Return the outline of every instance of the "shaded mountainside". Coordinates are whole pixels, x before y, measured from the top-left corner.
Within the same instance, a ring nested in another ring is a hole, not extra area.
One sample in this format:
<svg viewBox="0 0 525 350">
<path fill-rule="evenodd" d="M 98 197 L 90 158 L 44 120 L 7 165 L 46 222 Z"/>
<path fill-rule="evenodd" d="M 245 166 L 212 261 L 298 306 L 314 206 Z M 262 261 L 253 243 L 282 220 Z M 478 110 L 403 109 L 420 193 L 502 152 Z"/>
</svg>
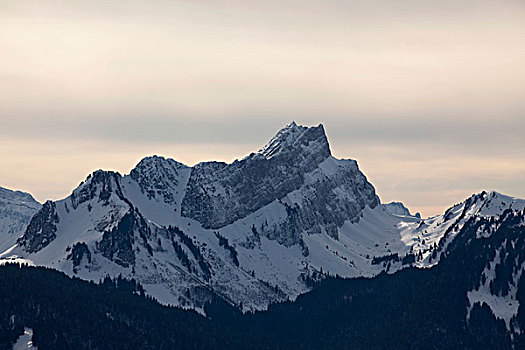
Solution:
<svg viewBox="0 0 525 350">
<path fill-rule="evenodd" d="M 508 209 L 500 215 L 488 217 L 472 217 L 459 229 L 438 265 L 427 269 L 408 268 L 393 274 L 382 274 L 372 279 L 360 278 L 354 279 L 328 278 L 318 283 L 312 291 L 298 297 L 296 301 L 272 305 L 267 311 L 244 315 L 218 297 L 212 296 L 206 306 L 208 319 L 189 311 L 162 306 L 141 296 L 141 286 L 129 281 L 106 282 L 98 285 L 71 278 L 50 269 L 12 266 L 0 267 L 0 338 L 5 349 L 28 327 L 34 330 L 34 342 L 41 349 L 124 349 L 128 348 L 159 349 L 179 347 L 187 349 L 213 348 L 218 349 L 376 349 L 397 348 L 414 349 L 429 348 L 498 349 L 523 348 L 525 340 L 521 330 L 525 328 L 525 277 L 521 273 L 525 258 L 525 211 Z M 498 315 L 497 298 L 508 299 L 517 305 L 514 315 Z M 486 284 L 488 295 L 473 300 L 469 293 L 482 290 Z"/>
</svg>

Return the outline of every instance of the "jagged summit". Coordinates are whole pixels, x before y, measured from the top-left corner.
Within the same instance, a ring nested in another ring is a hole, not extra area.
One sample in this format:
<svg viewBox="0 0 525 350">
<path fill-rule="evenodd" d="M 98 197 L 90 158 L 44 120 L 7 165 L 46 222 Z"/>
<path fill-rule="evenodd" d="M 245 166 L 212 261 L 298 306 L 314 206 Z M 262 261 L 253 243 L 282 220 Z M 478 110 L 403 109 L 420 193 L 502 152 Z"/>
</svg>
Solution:
<svg viewBox="0 0 525 350">
<path fill-rule="evenodd" d="M 287 152 L 307 150 L 310 152 L 318 152 L 323 156 L 330 156 L 331 154 L 328 142 L 323 125 L 319 124 L 319 126 L 309 127 L 298 125 L 293 121 L 282 129 L 263 147 L 257 153 L 268 159 L 270 159 L 284 152 Z"/>
<path fill-rule="evenodd" d="M 285 153 L 290 154 L 301 152 L 305 153 L 316 154 L 316 158 L 322 160 L 331 155 L 331 153 L 323 124 L 310 127 L 296 124 L 296 122 L 292 121 L 276 133 L 267 144 L 257 151 L 241 159 L 237 159 L 231 163 L 227 163 L 219 161 L 205 161 L 199 163 L 190 168 L 203 169 L 210 169 L 217 170 L 251 158 L 257 158 L 261 156 L 267 159 L 272 159 Z M 173 159 L 158 155 L 147 156 L 140 160 L 130 174 L 133 177 L 138 175 L 134 173 L 145 172 L 149 172 L 171 168 L 181 169 L 191 167 Z"/>
<path fill-rule="evenodd" d="M 154 156 L 143 158 L 130 173 L 130 177 L 140 186 L 142 192 L 147 194 L 150 199 L 158 196 L 162 197 L 165 203 L 175 204 L 180 189 L 180 185 L 186 185 L 180 183 L 184 181 L 184 174 L 189 173 L 190 169 L 189 167 L 172 159 L 154 155 Z"/>
<path fill-rule="evenodd" d="M 488 191 L 485 190 L 479 193 L 475 193 L 464 201 L 449 208 L 445 213 L 445 219 L 452 215 L 455 209 L 461 206 L 465 212 L 470 211 L 479 216 L 483 216 L 488 217 L 496 215 L 500 215 L 506 210 L 523 210 L 525 207 L 525 200 L 500 193 L 494 190 Z"/>
<path fill-rule="evenodd" d="M 375 206 L 377 201 L 373 187 L 359 170 L 355 161 L 340 161 L 332 158 L 323 125 L 312 127 L 299 126 L 294 121 L 278 132 L 272 140 L 258 152 L 230 164 L 220 163 L 202 163 L 192 169 L 185 196 L 182 202 L 182 215 L 197 220 L 206 228 L 218 229 L 245 217 L 273 202 L 284 200 L 289 194 L 306 187 L 310 188 L 307 201 L 299 203 L 291 199 L 289 205 L 298 206 L 297 212 L 308 208 L 303 215 L 290 215 L 290 220 L 297 221 L 292 224 L 313 232 L 322 232 L 314 217 L 319 216 L 329 227 L 324 229 L 332 236 L 337 237 L 337 228 L 343 224 L 343 217 L 329 212 L 327 202 L 331 203 L 332 210 L 346 212 L 345 216 L 354 219 L 366 205 Z M 286 244 L 297 243 L 297 239 L 287 234 Z M 282 238 L 282 228 L 271 234 Z M 344 185 L 345 189 L 338 192 L 334 189 Z M 306 212 L 311 212 L 310 217 L 306 218 Z M 342 204 L 349 201 L 353 203 Z"/>
<path fill-rule="evenodd" d="M 154 155 L 145 157 L 141 160 L 139 162 L 131 172 L 135 171 L 149 169 L 153 169 L 155 170 L 165 168 L 169 166 L 177 168 L 185 168 L 188 166 L 173 159 L 162 156 Z"/>
</svg>

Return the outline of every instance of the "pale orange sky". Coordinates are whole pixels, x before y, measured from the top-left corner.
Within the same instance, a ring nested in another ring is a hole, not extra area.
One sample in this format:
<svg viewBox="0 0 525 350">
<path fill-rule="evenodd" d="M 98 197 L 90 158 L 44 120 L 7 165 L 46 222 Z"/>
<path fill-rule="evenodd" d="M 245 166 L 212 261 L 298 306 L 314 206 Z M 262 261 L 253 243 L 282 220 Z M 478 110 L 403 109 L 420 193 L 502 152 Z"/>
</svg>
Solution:
<svg viewBox="0 0 525 350">
<path fill-rule="evenodd" d="M 292 120 L 308 125 L 324 123 L 335 156 L 356 159 L 383 201 L 398 200 L 426 216 L 442 212 L 445 208 L 482 189 L 495 189 L 510 195 L 525 197 L 525 5 L 520 1 L 308 1 L 119 1 L 97 2 L 73 1 L 0 1 L 0 177 L 0 186 L 29 191 L 39 200 L 63 198 L 92 171 L 99 168 L 128 172 L 143 156 L 160 153 L 190 165 L 203 160 L 234 160 L 260 148 L 277 130 Z"/>
</svg>

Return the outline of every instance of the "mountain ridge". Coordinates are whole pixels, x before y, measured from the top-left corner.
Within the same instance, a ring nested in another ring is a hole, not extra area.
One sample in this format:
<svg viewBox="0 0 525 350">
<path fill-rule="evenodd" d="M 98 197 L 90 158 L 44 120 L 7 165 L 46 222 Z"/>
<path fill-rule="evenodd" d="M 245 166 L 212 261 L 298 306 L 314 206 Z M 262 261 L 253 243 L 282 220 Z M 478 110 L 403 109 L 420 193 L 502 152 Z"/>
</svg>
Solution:
<svg viewBox="0 0 525 350">
<path fill-rule="evenodd" d="M 245 310 L 261 310 L 273 303 L 295 298 L 311 289 L 311 282 L 332 275 L 347 277 L 373 277 L 383 272 L 393 273 L 409 266 L 429 267 L 438 263 L 448 244 L 467 220 L 476 215 L 500 213 L 513 202 L 502 195 L 494 195 L 496 201 L 508 201 L 505 205 L 481 205 L 482 199 L 470 199 L 450 208 L 445 214 L 425 219 L 407 215 L 398 215 L 387 210 L 354 160 L 337 159 L 332 156 L 323 126 L 303 127 L 291 122 L 258 151 L 232 163 L 206 162 L 190 167 L 171 159 L 158 156 L 146 157 L 127 175 L 101 170 L 94 171 L 65 199 L 45 203 L 41 211 L 35 215 L 17 245 L 0 255 L 6 261 L 28 261 L 36 265 L 48 266 L 84 279 L 98 281 L 106 275 L 134 278 L 142 284 L 148 294 L 167 304 L 200 310 L 213 293 L 220 295 L 231 304 Z"/>
</svg>

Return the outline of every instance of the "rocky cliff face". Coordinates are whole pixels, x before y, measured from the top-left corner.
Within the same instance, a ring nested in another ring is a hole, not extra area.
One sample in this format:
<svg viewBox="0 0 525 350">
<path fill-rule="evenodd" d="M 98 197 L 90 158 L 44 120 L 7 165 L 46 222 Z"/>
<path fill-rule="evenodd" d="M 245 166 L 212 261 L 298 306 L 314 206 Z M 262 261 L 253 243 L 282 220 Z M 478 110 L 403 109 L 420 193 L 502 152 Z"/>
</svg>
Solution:
<svg viewBox="0 0 525 350">
<path fill-rule="evenodd" d="M 331 155 L 322 124 L 311 128 L 301 127 L 292 123 L 279 132 L 263 149 L 231 164 L 215 163 L 203 163 L 193 168 L 186 194 L 182 203 L 182 215 L 197 220 L 206 228 L 216 229 L 232 223 L 252 213 L 275 200 L 281 199 L 290 193 L 300 188 L 305 182 L 305 176 Z"/>
<path fill-rule="evenodd" d="M 331 156 L 328 142 L 322 125 L 309 128 L 292 123 L 283 129 L 265 146 L 259 151 L 231 164 L 217 163 L 202 163 L 193 168 L 184 199 L 182 203 L 182 215 L 198 221 L 204 228 L 219 229 L 247 216 L 275 201 L 285 205 L 287 216 L 285 220 L 275 225 L 258 227 L 259 231 L 266 236 L 285 245 L 302 244 L 301 234 L 305 232 L 312 234 L 325 232 L 337 239 L 337 229 L 342 226 L 345 220 L 357 221 L 360 213 L 367 205 L 373 208 L 379 203 L 373 187 L 359 170 L 356 161 L 335 161 Z"/>
<path fill-rule="evenodd" d="M 148 199 L 160 198 L 165 203 L 171 205 L 176 205 L 177 199 L 181 195 L 185 174 L 189 172 L 190 168 L 183 164 L 170 159 L 166 159 L 158 156 L 144 158 L 131 172 L 130 176 L 140 187 L 141 191 L 147 195 Z"/>
<path fill-rule="evenodd" d="M 24 248 L 24 250 L 30 253 L 36 252 L 44 248 L 56 238 L 57 225 L 59 222 L 59 218 L 56 209 L 56 204 L 51 201 L 47 201 L 42 208 L 31 220 L 23 236 L 16 241 L 18 245 Z"/>
<path fill-rule="evenodd" d="M 119 198 L 123 198 L 122 190 L 120 184 L 121 175 L 115 172 L 98 170 L 92 174 L 76 189 L 71 193 L 70 200 L 73 209 L 76 209 L 80 204 L 94 200 L 103 204 L 108 205 L 111 196 L 114 192 Z"/>
</svg>

